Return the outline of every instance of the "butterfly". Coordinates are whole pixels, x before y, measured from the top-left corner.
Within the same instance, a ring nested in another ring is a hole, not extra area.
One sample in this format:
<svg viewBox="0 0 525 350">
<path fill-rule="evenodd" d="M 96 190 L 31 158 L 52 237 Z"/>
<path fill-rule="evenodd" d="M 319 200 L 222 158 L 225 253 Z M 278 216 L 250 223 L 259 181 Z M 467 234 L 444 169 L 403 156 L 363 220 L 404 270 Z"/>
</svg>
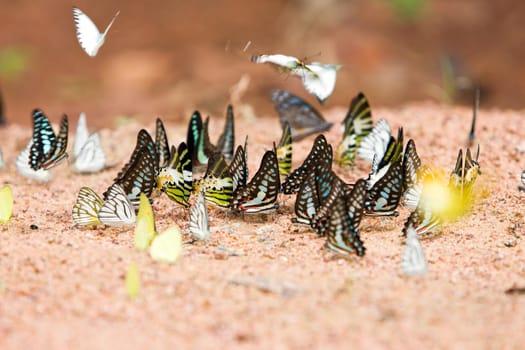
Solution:
<svg viewBox="0 0 525 350">
<path fill-rule="evenodd" d="M 101 144 L 99 135 L 98 133 L 94 133 L 89 136 L 80 153 L 78 157 L 75 158 L 72 164 L 73 169 L 80 173 L 93 173 L 97 172 L 106 168 L 106 157 Z"/>
<path fill-rule="evenodd" d="M 277 157 L 274 150 L 270 150 L 265 152 L 258 170 L 249 183 L 244 187 L 238 189 L 234 195 L 230 205 L 232 209 L 248 213 L 254 213 L 278 208 L 279 206 L 276 202 L 280 184 L 279 170 Z"/>
<path fill-rule="evenodd" d="M 307 64 L 303 61 L 291 56 L 278 54 L 274 55 L 253 55 L 250 61 L 257 63 L 269 63 L 275 66 L 281 71 L 289 73 L 300 77 L 306 90 L 315 96 L 322 105 L 332 93 L 334 89 L 336 81 L 336 72 L 342 67 L 337 65 L 325 64 L 314 62 Z"/>
<path fill-rule="evenodd" d="M 366 215 L 375 216 L 397 216 L 398 214 L 395 210 L 399 203 L 402 194 L 403 186 L 403 172 L 401 159 L 390 166 L 384 176 L 380 178 L 368 192 L 365 202 Z"/>
<path fill-rule="evenodd" d="M 128 294 L 131 299 L 137 299 L 140 294 L 140 275 L 136 263 L 131 263 L 127 270 L 125 277 L 125 284 L 126 290 Z"/>
<path fill-rule="evenodd" d="M 18 172 L 23 176 L 27 178 L 35 180 L 41 182 L 47 182 L 51 180 L 52 176 L 49 170 L 40 169 L 35 171 L 29 165 L 30 156 L 30 152 L 32 145 L 32 138 L 28 143 L 25 149 L 20 152 L 16 160 L 15 166 Z"/>
<path fill-rule="evenodd" d="M 234 127 L 234 116 L 233 109 L 232 105 L 228 105 L 226 115 L 226 120 L 223 131 L 218 140 L 216 147 L 218 151 L 222 153 L 225 158 L 229 160 L 233 159 L 234 155 L 235 138 Z"/>
<path fill-rule="evenodd" d="M 91 19 L 77 7 L 73 7 L 72 11 L 76 29 L 77 38 L 80 45 L 85 52 L 91 57 L 96 56 L 100 47 L 104 44 L 105 38 L 108 32 L 116 18 L 119 15 L 120 11 L 117 12 L 103 33 L 101 33 Z"/>
<path fill-rule="evenodd" d="M 407 144 L 404 151 L 402 167 L 403 169 L 403 191 L 405 192 L 416 184 L 418 180 L 418 173 L 421 167 L 421 161 L 417 153 L 415 143 L 411 138 Z"/>
<path fill-rule="evenodd" d="M 371 109 L 366 96 L 361 92 L 352 99 L 348 112 L 343 122 L 344 128 L 343 138 L 338 147 L 336 153 L 336 163 L 341 166 L 348 166 L 353 165 L 355 160 L 357 149 L 365 137 L 370 134 L 373 128 Z"/>
<path fill-rule="evenodd" d="M 95 226 L 101 224 L 101 223 L 98 217 L 100 209 L 104 203 L 101 197 L 94 191 L 88 187 L 82 187 L 79 192 L 76 199 L 72 212 L 72 218 L 76 225 L 81 226 Z"/>
<path fill-rule="evenodd" d="M 419 275 L 423 275 L 427 272 L 428 264 L 421 244 L 415 229 L 411 226 L 407 229 L 406 240 L 406 244 L 402 260 L 401 266 L 404 273 L 411 276 Z"/>
<path fill-rule="evenodd" d="M 357 153 L 360 158 L 372 164 L 375 156 L 379 162 L 383 157 L 386 152 L 388 145 L 392 142 L 391 129 L 389 124 L 387 120 L 381 118 L 373 128 L 371 132 L 362 140 L 357 150 Z"/>
<path fill-rule="evenodd" d="M 521 182 L 521 185 L 517 188 L 521 191 L 525 191 L 525 169 L 521 174 L 520 178 Z"/>
<path fill-rule="evenodd" d="M 359 256 L 364 256 L 366 250 L 360 238 L 359 230 L 352 225 L 352 219 L 349 215 L 346 198 L 342 195 L 336 196 L 327 219 L 325 232 L 327 239 L 325 246 L 329 249 L 338 253 L 345 254 L 355 253 Z"/>
<path fill-rule="evenodd" d="M 134 235 L 134 241 L 135 247 L 139 250 L 144 250 L 149 247 L 150 256 L 156 261 L 167 263 L 175 263 L 179 256 L 182 248 L 182 237 L 179 228 L 175 226 L 169 228 L 159 234 L 156 232 L 155 221 L 152 208 L 147 196 L 142 192 L 139 197 L 140 203 Z"/>
<path fill-rule="evenodd" d="M 189 200 L 191 193 L 193 184 L 192 165 L 191 157 L 187 145 L 183 142 L 179 145 L 178 150 L 173 149 L 171 153 L 172 158 L 167 166 L 161 168 L 156 179 L 158 189 L 165 193 L 172 200 L 184 207 L 189 207 Z"/>
<path fill-rule="evenodd" d="M 276 152 L 278 160 L 279 168 L 279 173 L 281 176 L 285 176 L 289 175 L 291 171 L 292 157 L 292 144 L 291 129 L 289 123 L 285 121 L 284 125 L 282 135 L 279 143 L 277 147 Z"/>
<path fill-rule="evenodd" d="M 476 138 L 475 134 L 475 130 L 477 114 L 478 108 L 479 110 L 480 90 L 478 86 L 475 90 L 475 92 L 473 100 L 473 112 L 471 126 L 470 130 L 468 135 L 467 144 L 468 147 L 472 147 Z"/>
<path fill-rule="evenodd" d="M 469 148 L 468 147 L 465 156 L 465 161 L 463 164 L 462 149 L 459 150 L 455 167 L 451 174 L 449 182 L 449 187 L 450 187 L 459 194 L 463 201 L 467 201 L 469 199 L 474 182 L 481 173 L 478 160 L 479 154 L 479 145 L 478 147 L 475 159 L 473 159 Z"/>
<path fill-rule="evenodd" d="M 204 196 L 201 191 L 197 196 L 194 204 L 190 210 L 190 219 L 189 230 L 191 235 L 194 240 L 205 240 L 210 237 L 210 230 L 208 218 L 208 213 L 206 204 Z"/>
<path fill-rule="evenodd" d="M 247 158 L 246 154 L 247 140 L 246 136 L 244 147 L 240 145 L 236 148 L 235 154 L 232 161 L 229 166 L 228 171 L 232 175 L 233 186 L 232 191 L 235 192 L 238 188 L 245 187 L 247 183 L 248 177 Z"/>
<path fill-rule="evenodd" d="M 298 141 L 312 134 L 326 131 L 330 129 L 333 124 L 326 121 L 316 109 L 300 98 L 284 90 L 273 90 L 271 96 L 272 101 L 276 110 L 279 115 L 281 126 L 284 129 L 286 123 L 290 124 L 290 130 L 293 143 L 294 142 Z"/>
<path fill-rule="evenodd" d="M 32 144 L 30 149 L 29 164 L 32 170 L 37 170 L 42 169 L 47 170 L 57 165 L 68 157 L 66 150 L 68 141 L 68 117 L 64 114 L 61 121 L 58 135 L 55 135 L 48 119 L 41 110 L 35 109 L 32 116 L 33 122 L 33 129 Z"/>
<path fill-rule="evenodd" d="M 0 224 L 4 224 L 8 223 L 11 219 L 13 210 L 13 196 L 11 188 L 9 185 L 4 185 L 0 190 Z"/>
<path fill-rule="evenodd" d="M 317 191 L 315 178 L 316 176 L 314 169 L 308 172 L 302 182 L 296 197 L 294 208 L 296 216 L 296 218 L 292 218 L 292 223 L 298 223 L 310 225 L 312 217 L 316 214 L 317 211 L 320 206 L 319 196 Z"/>
<path fill-rule="evenodd" d="M 132 202 L 131 202 L 123 188 L 119 184 L 115 183 L 104 193 L 105 200 L 104 201 L 98 212 L 98 218 L 101 223 L 109 226 L 132 225 L 136 222 L 136 217 Z"/>
<path fill-rule="evenodd" d="M 114 182 L 121 180 L 126 174 L 132 165 L 132 164 L 136 163 L 140 151 L 143 147 L 151 157 L 154 158 L 154 176 L 158 171 L 158 164 L 159 164 L 157 152 L 156 150 L 157 148 L 150 135 L 145 129 L 141 129 L 137 135 L 136 145 L 130 157 L 130 160 L 124 166 L 114 179 Z"/>
<path fill-rule="evenodd" d="M 229 207 L 233 194 L 233 180 L 228 167 L 224 158 L 221 153 L 214 153 L 209 160 L 207 169 L 205 175 L 202 179 L 195 181 L 193 189 L 194 193 L 202 191 L 206 200 L 211 202 L 220 207 L 227 208 Z"/>
<path fill-rule="evenodd" d="M 163 122 L 160 118 L 156 118 L 155 147 L 158 159 L 158 164 L 159 168 L 162 167 L 166 167 L 171 157 L 170 152 L 170 148 L 167 137 Z"/>
<path fill-rule="evenodd" d="M 156 166 L 157 164 L 156 160 L 150 151 L 145 147 L 141 147 L 138 152 L 136 157 L 127 170 L 115 183 L 120 185 L 134 206 L 138 208 L 139 202 L 139 195 L 142 191 L 150 199 L 157 182 L 157 177 L 158 171 Z"/>
<path fill-rule="evenodd" d="M 315 167 L 318 161 L 325 162 L 332 162 L 332 150 L 331 145 L 328 144 L 324 135 L 319 135 L 315 140 L 309 154 L 308 155 L 300 167 L 294 170 L 284 181 L 281 186 L 281 191 L 285 194 L 293 194 L 298 192 L 302 183 L 308 172 Z"/>
<path fill-rule="evenodd" d="M 191 116 L 187 131 L 187 138 L 186 142 L 192 161 L 193 165 L 207 164 L 207 159 L 201 149 L 202 148 L 201 139 L 201 135 L 203 127 L 202 119 L 201 115 L 199 111 L 195 111 Z M 200 157 L 202 154 L 202 158 Z"/>
</svg>

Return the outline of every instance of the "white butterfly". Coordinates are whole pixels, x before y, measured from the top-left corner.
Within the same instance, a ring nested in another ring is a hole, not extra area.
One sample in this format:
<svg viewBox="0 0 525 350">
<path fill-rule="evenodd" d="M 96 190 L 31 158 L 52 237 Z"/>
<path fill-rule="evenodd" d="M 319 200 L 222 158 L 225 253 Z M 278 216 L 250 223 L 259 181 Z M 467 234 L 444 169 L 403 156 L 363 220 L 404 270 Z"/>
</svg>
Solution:
<svg viewBox="0 0 525 350">
<path fill-rule="evenodd" d="M 374 157 L 376 157 L 378 161 L 377 166 L 382 159 L 388 147 L 389 142 L 391 138 L 391 129 L 389 124 L 387 120 L 381 119 L 374 127 L 370 133 L 361 142 L 357 151 L 358 155 L 361 159 L 365 160 L 373 164 L 374 162 Z M 372 169 L 373 172 L 377 171 L 377 169 Z"/>
<path fill-rule="evenodd" d="M 98 219 L 104 224 L 109 226 L 132 225 L 136 222 L 136 215 L 133 206 L 121 186 L 117 184 L 113 184 L 108 190 L 106 199 L 98 212 Z"/>
<path fill-rule="evenodd" d="M 72 210 L 72 214 L 73 220 L 76 225 L 83 226 L 92 226 L 97 225 L 101 223 L 98 218 L 98 214 L 103 204 L 103 201 L 101 197 L 89 187 L 82 187 L 80 190 Z"/>
<path fill-rule="evenodd" d="M 206 204 L 203 192 L 201 191 L 198 195 L 195 202 L 190 211 L 190 220 L 189 229 L 193 239 L 198 240 L 204 240 L 210 237 L 210 231 L 208 217 L 208 213 Z"/>
<path fill-rule="evenodd" d="M 85 114 L 81 112 L 76 131 L 73 147 L 73 154 L 75 158 L 72 166 L 74 170 L 80 173 L 92 173 L 100 171 L 106 167 L 106 157 L 102 147 L 98 133 L 94 133 L 89 136 Z"/>
<path fill-rule="evenodd" d="M 406 241 L 406 245 L 401 265 L 404 273 L 411 276 L 418 275 L 423 275 L 427 272 L 428 266 L 422 246 L 419 240 L 418 235 L 415 230 L 411 225 L 407 230 Z"/>
<path fill-rule="evenodd" d="M 255 55 L 251 57 L 252 62 L 259 63 L 270 63 L 276 66 L 279 70 L 289 72 L 301 78 L 306 90 L 315 95 L 321 104 L 331 95 L 334 89 L 336 81 L 336 72 L 342 67 L 338 65 L 324 64 L 318 62 L 314 62 L 307 64 L 303 61 L 295 57 L 278 54 L 274 55 Z"/>
<path fill-rule="evenodd" d="M 40 169 L 36 171 L 32 169 L 29 165 L 30 152 L 32 145 L 32 140 L 31 138 L 26 147 L 18 156 L 15 165 L 18 172 L 25 177 L 31 179 L 41 182 L 47 182 L 51 180 L 51 174 L 48 170 Z"/>
<path fill-rule="evenodd" d="M 73 7 L 73 17 L 75 22 L 77 34 L 77 38 L 81 47 L 89 56 L 94 57 L 102 45 L 104 44 L 105 38 L 108 32 L 116 18 L 119 15 L 120 11 L 117 12 L 103 33 L 101 33 L 91 19 L 79 9 L 77 7 Z"/>
</svg>

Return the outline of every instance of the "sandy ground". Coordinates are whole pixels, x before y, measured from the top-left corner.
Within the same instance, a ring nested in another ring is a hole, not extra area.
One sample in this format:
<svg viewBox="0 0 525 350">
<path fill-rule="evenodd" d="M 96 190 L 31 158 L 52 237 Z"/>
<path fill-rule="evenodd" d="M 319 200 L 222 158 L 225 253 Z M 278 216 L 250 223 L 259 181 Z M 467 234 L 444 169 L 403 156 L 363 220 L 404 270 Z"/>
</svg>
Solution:
<svg viewBox="0 0 525 350">
<path fill-rule="evenodd" d="M 517 191 L 519 175 L 525 164 L 525 112 L 483 111 L 479 115 L 478 139 L 481 145 L 480 161 L 482 174 L 475 186 L 477 201 L 468 216 L 440 228 L 437 233 L 422 240 L 429 263 L 427 276 L 409 279 L 400 272 L 403 243 L 400 232 L 408 211 L 402 207 L 399 217 L 392 219 L 366 219 L 360 226 L 368 254 L 364 257 L 342 258 L 326 251 L 313 231 L 290 223 L 294 198 L 281 198 L 277 214 L 240 218 L 210 207 L 211 239 L 205 243 L 185 246 L 176 266 L 154 263 L 146 253 L 135 251 L 132 240 L 133 228 L 82 229 L 74 228 L 70 212 L 79 188 L 86 184 L 101 193 L 110 184 L 118 169 L 88 176 L 77 175 L 65 164 L 53 170 L 54 180 L 48 184 L 32 183 L 17 175 L 14 169 L 14 160 L 29 138 L 32 130 L 13 125 L 0 130 L 0 144 L 9 164 L 8 169 L 0 171 L 0 184 L 10 183 L 15 196 L 14 216 L 10 224 L 0 226 L 0 349 L 40 348 L 66 349 L 123 348 L 269 348 L 278 349 L 381 348 L 518 349 L 525 344 L 525 295 L 505 295 L 506 288 L 525 286 L 523 194 Z M 431 104 L 418 104 L 394 110 L 374 109 L 374 120 L 385 116 L 394 128 L 403 125 L 406 139 L 414 138 L 423 162 L 451 171 L 459 147 L 464 147 L 472 111 L 461 108 L 444 108 Z M 237 143 L 249 134 L 249 164 L 253 175 L 263 153 L 281 134 L 275 117 L 253 119 L 236 116 Z M 123 164 L 131 153 L 140 124 L 130 123 L 116 130 L 101 130 L 103 143 L 111 160 Z M 163 197 L 153 204 L 159 230 L 175 224 L 187 230 L 188 212 Z M 129 299 L 124 284 L 124 274 L 132 262 L 137 263 L 142 281 L 140 297 L 136 300 Z M 336 172 L 349 181 L 365 176 L 369 166 L 361 162 L 352 171 L 336 168 Z M 314 137 L 294 145 L 294 166 L 298 166 L 307 153 Z M 167 124 L 170 141 L 175 143 L 185 139 L 185 124 Z M 346 108 L 336 108 L 326 113 L 328 119 L 337 123 L 345 116 Z M 212 141 L 219 135 L 223 116 L 211 119 Z M 337 124 L 326 136 L 335 145 L 342 135 Z M 153 131 L 154 118 L 146 127 Z"/>
</svg>

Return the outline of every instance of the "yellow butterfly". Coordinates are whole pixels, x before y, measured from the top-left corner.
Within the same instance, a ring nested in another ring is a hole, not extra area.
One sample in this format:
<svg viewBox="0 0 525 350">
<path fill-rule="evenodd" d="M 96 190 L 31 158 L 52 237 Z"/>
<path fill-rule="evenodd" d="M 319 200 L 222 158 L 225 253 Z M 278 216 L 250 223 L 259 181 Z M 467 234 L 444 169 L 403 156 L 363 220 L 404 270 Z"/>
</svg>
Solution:
<svg viewBox="0 0 525 350">
<path fill-rule="evenodd" d="M 179 228 L 175 226 L 169 228 L 158 235 L 155 228 L 155 223 L 152 209 L 149 200 L 145 194 L 140 193 L 140 203 L 135 230 L 134 240 L 135 246 L 138 250 L 144 250 L 150 246 L 150 255 L 155 261 L 169 263 L 175 263 L 179 256 L 182 248 L 182 236 Z"/>
<path fill-rule="evenodd" d="M 140 277 L 138 269 L 136 264 L 132 263 L 129 267 L 126 273 L 125 280 L 125 284 L 127 292 L 131 299 L 135 299 L 139 296 L 140 292 Z"/>
<path fill-rule="evenodd" d="M 0 189 L 0 224 L 5 224 L 9 222 L 11 218 L 13 209 L 13 196 L 12 191 L 9 185 L 5 185 L 4 187 Z"/>
</svg>

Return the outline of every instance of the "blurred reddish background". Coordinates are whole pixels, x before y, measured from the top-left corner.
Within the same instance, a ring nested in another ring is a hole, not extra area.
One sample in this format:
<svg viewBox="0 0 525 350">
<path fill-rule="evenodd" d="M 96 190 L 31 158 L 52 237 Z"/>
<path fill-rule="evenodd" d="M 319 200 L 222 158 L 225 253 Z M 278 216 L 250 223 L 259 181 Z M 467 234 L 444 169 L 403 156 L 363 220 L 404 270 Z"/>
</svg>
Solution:
<svg viewBox="0 0 525 350">
<path fill-rule="evenodd" d="M 481 107 L 523 108 L 522 97 L 525 87 L 525 32 L 521 29 L 525 13 L 525 3 L 521 1 L 461 0 L 349 0 L 243 1 L 239 0 L 147 1 L 47 1 L 11 0 L 1 1 L 0 62 L 0 87 L 5 100 L 7 121 L 29 124 L 32 108 L 41 107 L 55 122 L 64 111 L 75 117 L 81 111 L 87 112 L 91 125 L 112 127 L 118 116 L 130 116 L 148 121 L 158 114 L 168 120 L 187 119 L 192 110 L 201 109 L 213 115 L 223 115 L 230 98 L 230 90 L 243 76 L 248 85 L 241 99 L 244 104 L 251 105 L 258 116 L 274 112 L 268 97 L 271 88 L 286 88 L 318 106 L 314 98 L 303 89 L 299 79 L 280 74 L 270 67 L 250 63 L 251 54 L 280 53 L 344 66 L 339 72 L 335 91 L 325 106 L 346 105 L 359 90 L 365 91 L 374 106 L 396 106 L 407 102 L 432 99 L 440 102 L 470 104 L 473 86 L 480 83 L 482 90 Z M 121 12 L 96 58 L 89 58 L 77 44 L 71 10 L 72 5 L 78 6 L 103 30 L 117 10 Z M 252 44 L 243 52 L 248 41 Z M 238 95 L 233 102 L 240 104 Z"/>
</svg>

